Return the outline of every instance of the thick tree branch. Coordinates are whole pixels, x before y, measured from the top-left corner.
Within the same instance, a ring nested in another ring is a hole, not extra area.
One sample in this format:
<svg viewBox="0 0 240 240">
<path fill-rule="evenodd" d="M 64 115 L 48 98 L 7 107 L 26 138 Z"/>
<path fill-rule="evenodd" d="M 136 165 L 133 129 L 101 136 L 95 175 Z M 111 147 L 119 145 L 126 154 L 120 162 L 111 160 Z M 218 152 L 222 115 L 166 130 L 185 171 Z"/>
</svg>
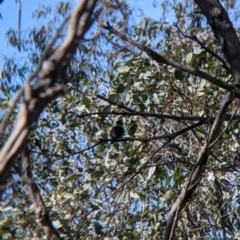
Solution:
<svg viewBox="0 0 240 240">
<path fill-rule="evenodd" d="M 56 50 L 49 61 L 44 63 L 41 67 L 41 71 L 39 73 L 39 78 L 33 86 L 27 83 L 24 88 L 24 93 L 25 97 L 20 109 L 15 128 L 11 135 L 5 144 L 0 154 L 0 185 L 4 185 L 9 174 L 10 169 L 17 154 L 24 145 L 30 131 L 32 124 L 37 121 L 39 115 L 47 105 L 50 102 L 56 98 L 60 94 L 64 92 L 61 86 L 55 86 L 56 81 L 61 74 L 63 74 L 74 51 L 78 42 L 78 40 L 82 38 L 89 27 L 90 18 L 97 0 L 82 0 L 71 14 L 68 31 L 64 42 Z"/>
<path fill-rule="evenodd" d="M 26 85 L 32 82 L 33 79 L 36 78 L 40 71 L 42 67 L 44 61 L 47 61 L 50 56 L 52 49 L 53 46 L 58 38 L 60 33 L 63 29 L 63 28 L 68 21 L 69 19 L 69 17 L 70 16 L 66 17 L 60 26 L 56 31 L 55 35 L 47 47 L 44 51 L 37 66 L 35 70 L 28 78 L 25 85 Z M 17 103 L 24 92 L 24 87 L 22 87 L 12 101 L 10 106 L 3 119 L 0 125 L 0 134 L 2 133 L 5 128 L 10 117 Z"/>
<path fill-rule="evenodd" d="M 191 197 L 194 191 L 199 184 L 201 180 L 203 173 L 204 173 L 210 151 L 214 144 L 212 144 L 219 134 L 221 134 L 221 131 L 223 120 L 225 117 L 229 106 L 235 97 L 229 92 L 221 105 L 214 123 L 211 129 L 210 134 L 208 140 L 205 144 L 199 156 L 196 164 L 192 170 L 188 180 L 185 187 L 182 191 L 178 198 L 173 205 L 168 215 L 167 225 L 165 231 L 164 240 L 169 240 L 173 239 L 173 234 L 181 211 L 185 206 L 188 201 Z M 210 145 L 211 143 L 211 147 L 209 147 Z"/>
<path fill-rule="evenodd" d="M 240 60 L 240 42 L 237 35 L 232 23 L 229 18 L 228 14 L 221 4 L 219 0 L 195 0 L 195 1 L 201 10 L 201 13 L 207 18 L 208 22 L 212 29 L 216 38 L 221 46 L 224 53 L 230 65 L 231 71 L 235 80 L 236 87 L 240 88 L 240 70 L 239 66 Z M 239 89 L 235 91 L 240 91 Z"/>
</svg>

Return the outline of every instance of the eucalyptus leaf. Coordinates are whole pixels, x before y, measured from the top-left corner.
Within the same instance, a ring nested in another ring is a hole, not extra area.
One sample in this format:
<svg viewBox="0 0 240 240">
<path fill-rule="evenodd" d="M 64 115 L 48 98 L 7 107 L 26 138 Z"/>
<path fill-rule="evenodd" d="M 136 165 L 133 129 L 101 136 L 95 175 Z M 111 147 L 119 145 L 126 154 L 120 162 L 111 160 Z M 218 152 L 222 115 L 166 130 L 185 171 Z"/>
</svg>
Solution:
<svg viewBox="0 0 240 240">
<path fill-rule="evenodd" d="M 125 73 L 129 72 L 130 68 L 129 66 L 122 66 L 118 68 L 117 71 L 117 72 L 121 73 Z"/>
</svg>

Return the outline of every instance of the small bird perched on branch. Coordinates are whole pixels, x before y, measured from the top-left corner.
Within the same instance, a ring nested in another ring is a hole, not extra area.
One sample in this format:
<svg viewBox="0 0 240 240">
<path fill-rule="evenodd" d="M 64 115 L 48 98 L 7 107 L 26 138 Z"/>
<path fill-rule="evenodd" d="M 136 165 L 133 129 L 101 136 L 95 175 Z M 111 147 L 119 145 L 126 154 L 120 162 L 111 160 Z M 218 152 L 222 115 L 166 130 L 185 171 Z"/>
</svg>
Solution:
<svg viewBox="0 0 240 240">
<path fill-rule="evenodd" d="M 120 119 L 119 121 L 117 121 L 115 126 L 111 129 L 110 133 L 110 137 L 114 140 L 110 142 L 112 143 L 111 144 L 115 142 L 113 141 L 120 139 L 124 136 L 124 132 L 123 123 Z"/>
</svg>

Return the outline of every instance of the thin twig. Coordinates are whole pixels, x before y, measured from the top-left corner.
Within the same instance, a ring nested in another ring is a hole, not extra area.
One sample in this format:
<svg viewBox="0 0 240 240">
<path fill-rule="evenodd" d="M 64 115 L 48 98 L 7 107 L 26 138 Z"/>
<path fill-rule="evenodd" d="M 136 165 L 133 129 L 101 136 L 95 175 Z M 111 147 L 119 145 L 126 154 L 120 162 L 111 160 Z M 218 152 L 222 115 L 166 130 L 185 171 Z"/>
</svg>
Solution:
<svg viewBox="0 0 240 240">
<path fill-rule="evenodd" d="M 225 61 L 222 57 L 215 53 L 204 45 L 197 37 L 198 36 L 191 36 L 184 34 L 177 24 L 176 23 L 172 24 L 177 28 L 182 35 L 184 37 L 192 40 L 197 42 L 201 47 L 213 56 L 221 62 L 223 67 L 227 70 L 228 73 L 231 73 L 231 70 L 227 65 Z"/>
<path fill-rule="evenodd" d="M 119 112 L 115 111 L 105 112 L 96 112 L 81 114 L 82 115 L 77 115 L 78 118 L 82 118 L 91 116 L 96 115 L 104 115 L 102 114 L 109 115 L 113 115 L 132 116 L 140 116 L 145 118 L 150 117 L 154 117 L 160 119 L 169 119 L 179 121 L 188 121 L 186 120 L 193 121 L 201 121 L 207 123 L 213 123 L 215 119 L 214 117 L 206 118 L 208 117 L 188 116 L 181 116 L 162 114 L 154 113 L 140 112 L 131 110 L 131 112 Z M 225 118 L 225 121 L 234 120 L 240 120 L 240 116 L 238 115 L 237 115 L 233 117 L 231 116 L 233 115 L 227 114 Z M 108 103 L 109 101 L 109 104 L 111 100 L 106 99 Z M 118 104 L 116 102 L 114 105 L 118 106 Z M 122 106 L 124 105 L 121 105 L 122 109 L 123 108 Z"/>
<path fill-rule="evenodd" d="M 18 11 L 18 43 L 20 46 L 21 42 L 21 8 L 22 10 L 21 0 L 18 0 L 18 8 L 19 6 Z"/>
<path fill-rule="evenodd" d="M 128 111 L 129 112 L 130 112 L 134 113 L 135 111 L 130 108 L 125 106 L 122 104 L 120 104 L 108 99 L 101 95 L 97 95 L 96 97 L 108 102 L 113 105 L 118 106 L 120 108 L 122 108 Z"/>
</svg>

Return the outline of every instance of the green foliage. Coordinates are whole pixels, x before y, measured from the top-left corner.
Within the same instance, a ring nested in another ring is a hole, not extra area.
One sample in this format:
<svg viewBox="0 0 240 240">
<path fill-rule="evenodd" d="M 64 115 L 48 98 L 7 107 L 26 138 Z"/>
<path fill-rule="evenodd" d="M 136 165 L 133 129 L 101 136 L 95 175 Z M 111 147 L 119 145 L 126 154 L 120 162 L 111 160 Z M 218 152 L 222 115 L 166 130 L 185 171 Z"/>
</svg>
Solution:
<svg viewBox="0 0 240 240">
<path fill-rule="evenodd" d="M 95 25 L 87 37 L 91 40 L 80 40 L 77 51 L 71 60 L 66 74 L 60 77 L 59 84 L 65 84 L 65 93 L 45 109 L 30 135 L 27 143 L 30 149 L 34 179 L 37 183 L 54 225 L 67 240 L 68 233 L 75 239 L 103 239 L 111 236 L 117 239 L 161 239 L 166 225 L 166 216 L 171 206 L 176 200 L 194 165 L 203 144 L 208 138 L 210 123 L 202 125 L 175 138 L 168 144 L 169 139 L 158 137 L 173 134 L 196 122 L 192 120 L 177 120 L 160 116 L 162 114 L 170 116 L 214 118 L 225 92 L 207 81 L 170 66 L 158 64 L 137 49 L 120 41 L 116 36 L 104 31 L 98 36 L 99 30 Z M 210 161 L 199 188 L 183 212 L 176 231 L 176 239 L 217 239 L 235 239 L 240 228 L 239 207 L 239 127 L 238 121 L 233 121 L 212 152 Z M 154 20 L 143 15 L 136 15 L 137 10 L 129 6 L 127 2 L 122 1 L 122 11 L 127 15 L 127 20 L 121 15 L 116 6 L 100 1 L 98 8 L 104 7 L 102 18 L 107 20 L 114 27 L 135 41 L 150 47 L 164 56 L 204 71 L 225 81 L 231 83 L 232 79 L 214 57 L 203 49 L 195 42 L 185 38 L 166 18 L 170 14 L 181 30 L 189 34 L 196 32 L 204 45 L 220 55 L 221 51 L 202 17 L 191 24 L 192 19 L 196 6 L 191 2 L 163 1 L 159 21 Z M 20 86 L 22 81 L 14 82 L 16 78 L 23 81 L 36 66 L 43 52 L 54 34 L 54 29 L 71 10 L 71 5 L 60 3 L 54 10 L 46 6 L 40 7 L 32 16 L 37 19 L 49 19 L 48 25 L 42 25 L 30 30 L 19 44 L 16 30 L 9 30 L 6 35 L 8 43 L 15 48 L 18 53 L 28 56 L 28 60 L 19 62 L 11 58 L 5 59 L 3 74 L 6 84 L 2 85 L 1 104 L 2 117 L 8 108 L 10 99 Z M 43 231 L 35 221 L 34 210 L 29 200 L 26 186 L 20 178 L 20 161 L 12 170 L 10 182 L 2 198 L 0 218 L 0 239 L 31 239 L 43 237 Z M 110 144 L 109 131 L 117 119 L 123 119 L 127 141 L 121 141 Z M 56 46 L 62 43 L 66 30 L 64 29 Z M 227 219 L 221 219 L 220 214 L 223 205 Z M 9 129 L 14 121 L 14 114 L 9 124 Z M 221 206 L 216 188 L 222 199 Z M 10 134 L 6 128 L 5 136 Z"/>
</svg>

